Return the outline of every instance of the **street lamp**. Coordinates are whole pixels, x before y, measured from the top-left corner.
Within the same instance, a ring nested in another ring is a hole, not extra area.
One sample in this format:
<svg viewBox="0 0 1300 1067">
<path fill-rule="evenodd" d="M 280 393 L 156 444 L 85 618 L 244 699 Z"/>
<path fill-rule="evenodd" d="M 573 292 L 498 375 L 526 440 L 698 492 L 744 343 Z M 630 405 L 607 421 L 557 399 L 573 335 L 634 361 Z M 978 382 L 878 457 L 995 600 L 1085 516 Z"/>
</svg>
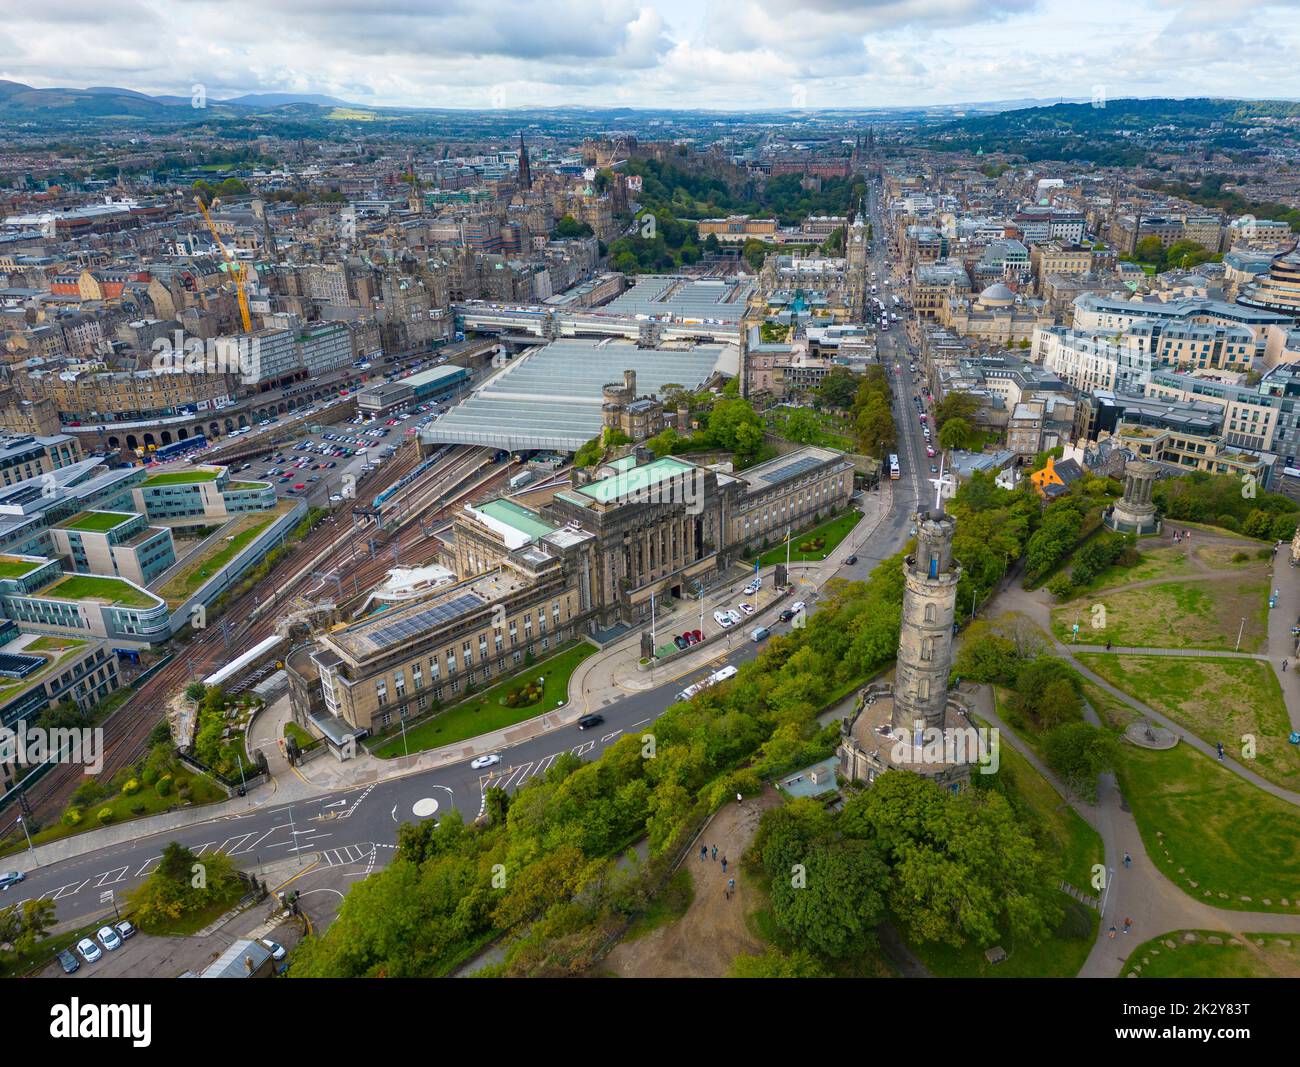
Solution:
<svg viewBox="0 0 1300 1067">
<path fill-rule="evenodd" d="M 32 858 L 33 865 L 37 865 L 35 857 L 34 848 L 27 825 L 23 816 L 19 815 L 17 818 L 18 823 L 22 826 Z"/>
</svg>

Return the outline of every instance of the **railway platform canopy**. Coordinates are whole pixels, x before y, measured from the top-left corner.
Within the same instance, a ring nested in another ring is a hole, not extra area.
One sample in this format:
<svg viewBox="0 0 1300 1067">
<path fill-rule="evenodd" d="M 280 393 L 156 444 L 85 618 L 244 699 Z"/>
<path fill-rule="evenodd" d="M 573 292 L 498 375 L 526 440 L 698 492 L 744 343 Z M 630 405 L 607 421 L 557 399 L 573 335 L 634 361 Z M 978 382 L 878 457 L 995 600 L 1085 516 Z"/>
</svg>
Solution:
<svg viewBox="0 0 1300 1067">
<path fill-rule="evenodd" d="M 703 344 L 680 348 L 640 348 L 635 343 L 562 338 L 523 356 L 419 433 L 422 445 L 465 444 L 514 451 L 537 449 L 571 453 L 601 432 L 604 385 L 622 380 L 625 371 L 635 371 L 638 394 L 658 394 L 667 383 L 698 390 L 715 372 L 732 373 L 737 352 L 733 345 Z"/>
</svg>

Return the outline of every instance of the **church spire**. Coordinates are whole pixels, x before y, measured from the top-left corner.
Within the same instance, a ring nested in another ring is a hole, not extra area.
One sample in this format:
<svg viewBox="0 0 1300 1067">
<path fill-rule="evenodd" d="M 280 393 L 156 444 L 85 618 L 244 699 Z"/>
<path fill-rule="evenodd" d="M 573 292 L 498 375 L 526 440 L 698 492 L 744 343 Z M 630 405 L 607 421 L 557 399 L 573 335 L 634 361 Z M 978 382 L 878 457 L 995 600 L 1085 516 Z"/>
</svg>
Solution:
<svg viewBox="0 0 1300 1067">
<path fill-rule="evenodd" d="M 532 182 L 528 151 L 524 141 L 524 132 L 520 129 L 519 140 L 518 183 L 521 189 L 526 190 L 531 188 Z"/>
</svg>

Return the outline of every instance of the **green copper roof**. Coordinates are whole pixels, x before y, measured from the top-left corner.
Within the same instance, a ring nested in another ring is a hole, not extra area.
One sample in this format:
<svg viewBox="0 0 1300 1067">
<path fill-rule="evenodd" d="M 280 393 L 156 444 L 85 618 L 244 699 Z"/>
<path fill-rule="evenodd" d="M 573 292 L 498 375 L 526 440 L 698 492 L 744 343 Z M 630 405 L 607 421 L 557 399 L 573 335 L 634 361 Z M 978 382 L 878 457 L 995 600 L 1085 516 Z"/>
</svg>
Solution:
<svg viewBox="0 0 1300 1067">
<path fill-rule="evenodd" d="M 478 510 L 496 520 L 508 525 L 535 540 L 553 531 L 555 527 L 524 506 L 505 499 L 495 499 L 477 506 Z"/>
<path fill-rule="evenodd" d="M 663 481 L 680 476 L 693 469 L 692 465 L 672 457 L 665 457 L 639 467 L 634 467 L 615 475 L 579 488 L 579 492 L 603 503 L 622 497 L 631 497 Z"/>
</svg>

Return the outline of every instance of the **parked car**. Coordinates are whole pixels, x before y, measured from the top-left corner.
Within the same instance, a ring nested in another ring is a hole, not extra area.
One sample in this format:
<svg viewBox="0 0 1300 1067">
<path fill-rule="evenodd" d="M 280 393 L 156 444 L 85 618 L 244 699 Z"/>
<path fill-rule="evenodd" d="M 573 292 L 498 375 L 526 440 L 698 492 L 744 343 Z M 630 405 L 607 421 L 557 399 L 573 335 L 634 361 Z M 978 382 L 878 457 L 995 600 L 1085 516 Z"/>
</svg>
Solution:
<svg viewBox="0 0 1300 1067">
<path fill-rule="evenodd" d="M 10 886 L 22 882 L 25 878 L 25 873 L 17 870 L 12 870 L 0 875 L 0 889 L 6 889 Z"/>
<path fill-rule="evenodd" d="M 684 635 L 678 635 L 673 638 L 675 646 L 680 650 L 684 650 L 689 647 L 689 639 Z"/>
<path fill-rule="evenodd" d="M 99 946 L 95 942 L 89 938 L 83 938 L 78 943 L 76 947 L 78 952 L 86 963 L 93 963 L 97 961 L 102 957 L 103 953 Z"/>
<path fill-rule="evenodd" d="M 483 769 L 492 766 L 501 762 L 501 757 L 497 754 L 488 754 L 475 758 L 471 763 L 471 769 Z"/>
<path fill-rule="evenodd" d="M 270 951 L 273 960 L 278 962 L 284 959 L 287 954 L 287 950 L 283 946 L 276 942 L 263 937 L 262 942 Z"/>
<path fill-rule="evenodd" d="M 602 724 L 606 721 L 603 716 L 598 714 L 588 714 L 581 717 L 578 721 L 578 726 L 579 730 L 591 729 Z"/>
<path fill-rule="evenodd" d="M 688 643 L 692 645 L 701 641 L 702 639 L 702 633 L 698 630 L 692 630 L 683 635 L 688 639 Z"/>
<path fill-rule="evenodd" d="M 115 929 L 122 939 L 125 940 L 135 935 L 136 929 L 132 923 L 128 920 L 122 920 L 114 924 Z"/>
<path fill-rule="evenodd" d="M 738 606 L 740 611 L 746 615 L 750 615 L 754 613 L 755 609 L 749 602 L 741 602 Z"/>
<path fill-rule="evenodd" d="M 747 595 L 755 595 L 761 588 L 762 583 L 761 578 L 756 578 L 745 586 L 743 591 Z"/>
<path fill-rule="evenodd" d="M 802 601 L 796 601 L 790 606 L 793 613 L 797 614 L 806 610 L 806 604 Z"/>
<path fill-rule="evenodd" d="M 727 614 L 732 624 L 737 624 L 743 621 L 743 617 L 739 612 L 734 609 L 729 609 Z"/>
<path fill-rule="evenodd" d="M 724 628 L 731 626 L 733 621 L 727 612 L 719 611 L 715 611 L 712 616 L 718 624 Z"/>
<path fill-rule="evenodd" d="M 71 974 L 80 969 L 80 963 L 75 955 L 65 948 L 56 954 L 56 958 L 64 974 Z"/>
<path fill-rule="evenodd" d="M 112 951 L 122 946 L 122 939 L 115 929 L 110 926 L 101 927 L 97 932 L 96 937 L 99 943 L 107 950 Z"/>
</svg>

